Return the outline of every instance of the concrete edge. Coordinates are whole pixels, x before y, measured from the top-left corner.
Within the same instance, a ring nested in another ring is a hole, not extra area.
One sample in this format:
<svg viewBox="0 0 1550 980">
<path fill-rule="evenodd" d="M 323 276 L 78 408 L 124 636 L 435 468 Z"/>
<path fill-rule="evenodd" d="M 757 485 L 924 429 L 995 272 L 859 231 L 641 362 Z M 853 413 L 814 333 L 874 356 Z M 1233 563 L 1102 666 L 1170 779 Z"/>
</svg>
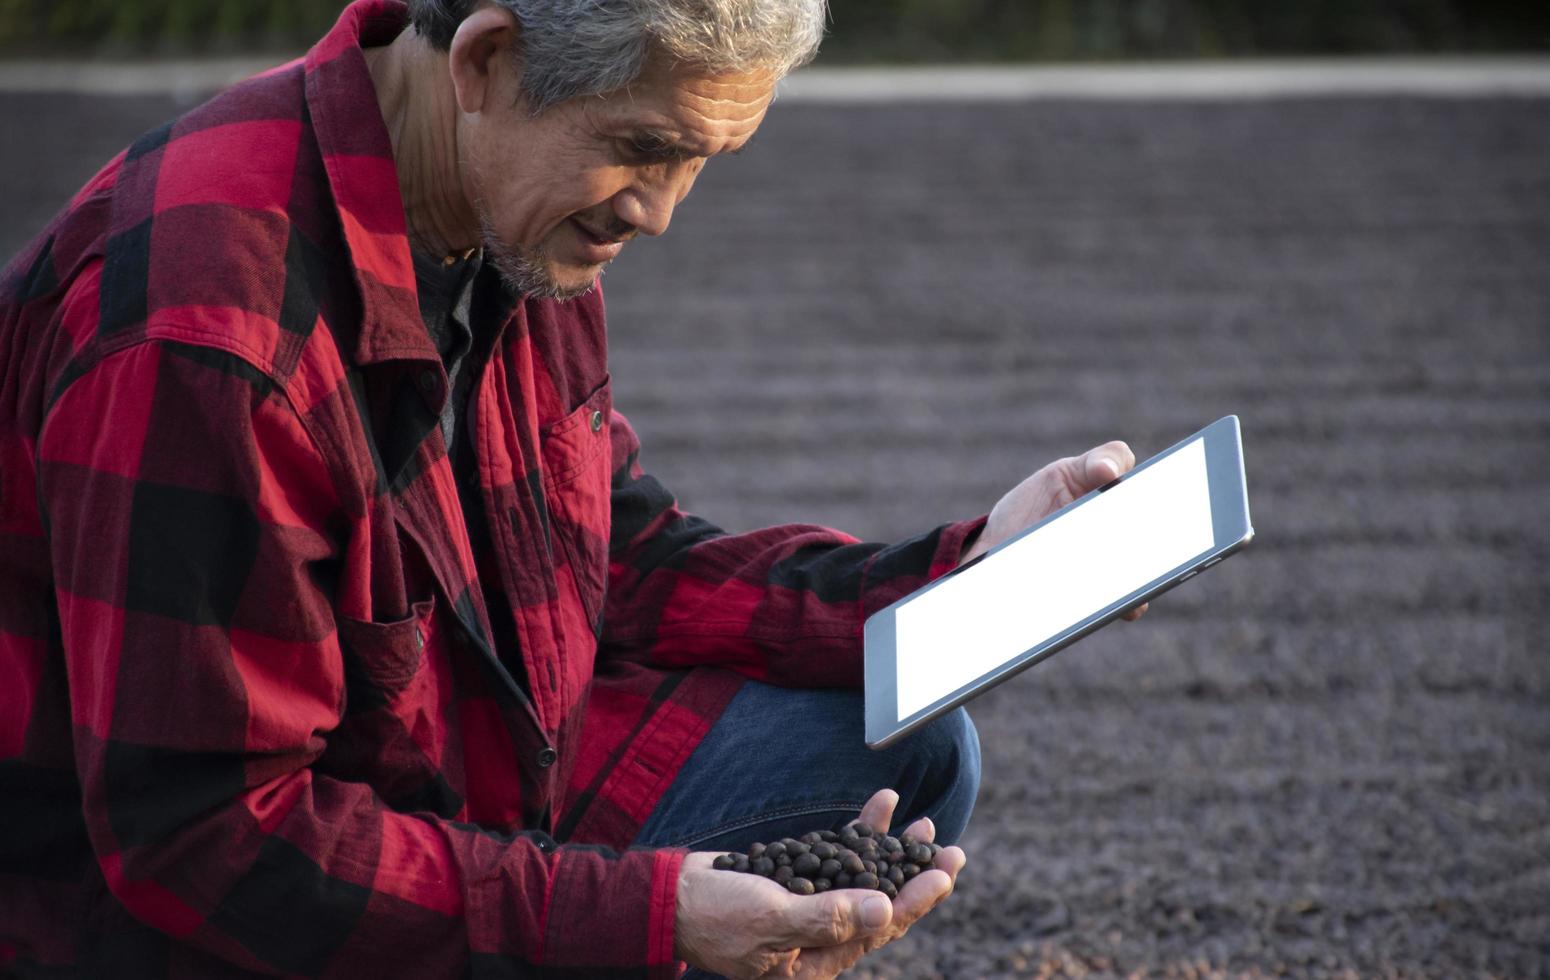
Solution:
<svg viewBox="0 0 1550 980">
<path fill-rule="evenodd" d="M 782 82 L 779 99 L 788 102 L 835 103 L 940 102 L 1005 102 L 1047 99 L 1111 99 L 1131 101 L 1210 100 L 1391 95 L 1430 97 L 1550 96 L 1550 56 L 1470 58 L 1462 57 L 1266 60 L 1108 65 L 920 66 L 881 68 L 805 68 Z M 166 95 L 192 97 L 217 90 L 285 61 L 283 57 L 151 62 L 0 61 L 0 92 L 59 92 L 98 95 Z"/>
<path fill-rule="evenodd" d="M 1227 100 L 1368 95 L 1403 95 L 1433 97 L 1550 96 L 1550 57 L 1482 59 L 1445 58 L 1264 60 L 1235 62 L 1143 63 L 1114 66 L 1081 65 L 1039 66 L 922 66 L 910 68 L 809 69 L 795 73 L 782 84 L 781 99 L 809 102 L 883 102 L 1024 101 L 1044 99 L 1077 99 L 1142 101 Z"/>
</svg>

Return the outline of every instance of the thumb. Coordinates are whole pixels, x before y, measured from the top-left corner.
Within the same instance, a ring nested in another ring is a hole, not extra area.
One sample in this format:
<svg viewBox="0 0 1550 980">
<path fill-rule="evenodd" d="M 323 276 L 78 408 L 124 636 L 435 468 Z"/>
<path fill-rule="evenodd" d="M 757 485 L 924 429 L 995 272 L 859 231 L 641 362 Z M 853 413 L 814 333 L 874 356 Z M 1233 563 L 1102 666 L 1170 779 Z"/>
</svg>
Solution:
<svg viewBox="0 0 1550 980">
<path fill-rule="evenodd" d="M 1111 441 L 1088 451 L 1081 459 L 1080 473 L 1084 488 L 1089 490 L 1104 486 L 1130 470 L 1135 464 L 1135 457 L 1129 446 L 1124 441 Z"/>
<path fill-rule="evenodd" d="M 887 927 L 893 916 L 893 903 L 880 893 L 869 893 L 854 889 L 841 889 L 810 898 L 797 898 L 791 904 L 788 918 L 791 928 L 786 940 L 793 945 L 805 948 L 832 946 L 881 931 Z"/>
</svg>

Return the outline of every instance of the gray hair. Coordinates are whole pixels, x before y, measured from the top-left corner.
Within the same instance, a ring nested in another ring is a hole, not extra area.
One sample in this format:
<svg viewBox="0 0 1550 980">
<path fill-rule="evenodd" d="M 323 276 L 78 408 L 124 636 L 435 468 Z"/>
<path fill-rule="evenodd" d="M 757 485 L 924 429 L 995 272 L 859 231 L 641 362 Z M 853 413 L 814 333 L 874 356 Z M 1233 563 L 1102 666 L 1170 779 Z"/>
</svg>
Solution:
<svg viewBox="0 0 1550 980">
<path fill-rule="evenodd" d="M 522 91 L 535 115 L 568 99 L 612 91 L 636 81 L 651 55 L 661 55 L 671 62 L 711 75 L 758 69 L 773 70 L 779 77 L 815 57 L 826 18 L 826 0 L 492 0 L 517 18 L 522 28 Z M 447 50 L 459 23 L 479 5 L 481 0 L 409 0 L 410 19 L 417 31 L 438 49 Z"/>
</svg>

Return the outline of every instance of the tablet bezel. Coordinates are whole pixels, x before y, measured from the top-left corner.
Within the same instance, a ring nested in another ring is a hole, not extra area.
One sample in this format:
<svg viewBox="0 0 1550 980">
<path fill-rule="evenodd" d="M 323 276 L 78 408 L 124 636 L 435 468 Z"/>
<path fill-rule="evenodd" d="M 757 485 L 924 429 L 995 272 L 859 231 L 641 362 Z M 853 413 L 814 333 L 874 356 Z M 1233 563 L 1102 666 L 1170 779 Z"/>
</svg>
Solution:
<svg viewBox="0 0 1550 980">
<path fill-rule="evenodd" d="M 1117 480 L 1070 503 L 1002 544 L 870 616 L 864 625 L 865 739 L 870 748 L 883 749 L 930 721 L 1039 662 L 1117 618 L 1130 609 L 1157 596 L 1247 545 L 1254 535 L 1249 513 L 1239 419 L 1229 414 L 1145 461 Z M 1214 539 L 1212 547 L 1126 596 L 1078 622 L 1060 634 L 1006 662 L 906 718 L 897 719 L 896 654 L 896 610 L 1114 486 L 1133 477 L 1197 440 L 1204 440 Z"/>
</svg>

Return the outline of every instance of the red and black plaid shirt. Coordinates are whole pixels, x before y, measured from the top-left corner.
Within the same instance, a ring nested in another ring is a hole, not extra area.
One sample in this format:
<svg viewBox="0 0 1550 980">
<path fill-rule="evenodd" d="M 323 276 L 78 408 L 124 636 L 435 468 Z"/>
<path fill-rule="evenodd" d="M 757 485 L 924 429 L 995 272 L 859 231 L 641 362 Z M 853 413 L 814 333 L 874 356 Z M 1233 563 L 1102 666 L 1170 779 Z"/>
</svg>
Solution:
<svg viewBox="0 0 1550 980">
<path fill-rule="evenodd" d="M 405 26 L 401 4 L 361 0 L 305 59 L 249 81 L 140 140 L 108 165 L 3 273 L 0 310 L 0 970 L 67 966 L 85 975 L 212 976 L 255 972 L 312 975 L 672 975 L 675 889 L 682 852 L 623 849 L 745 676 L 802 686 L 858 685 L 863 617 L 951 567 L 977 522 L 954 524 L 888 549 L 803 525 L 730 536 L 687 514 L 638 466 L 636 437 L 610 404 L 602 299 L 515 302 L 469 407 L 490 560 L 483 583 L 501 588 L 519 649 L 492 651 L 487 606 L 438 424 L 447 378 L 419 314 L 394 162 L 360 47 L 386 43 Z"/>
</svg>

